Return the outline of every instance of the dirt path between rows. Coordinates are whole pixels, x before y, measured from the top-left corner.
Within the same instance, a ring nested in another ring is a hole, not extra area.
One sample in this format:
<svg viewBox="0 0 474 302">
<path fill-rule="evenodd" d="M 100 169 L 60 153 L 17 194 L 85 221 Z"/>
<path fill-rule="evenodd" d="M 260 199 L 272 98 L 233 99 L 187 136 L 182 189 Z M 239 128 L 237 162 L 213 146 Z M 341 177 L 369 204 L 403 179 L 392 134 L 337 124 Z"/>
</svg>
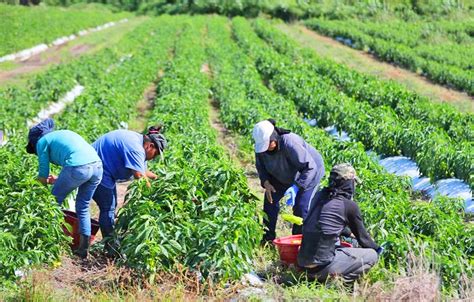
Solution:
<svg viewBox="0 0 474 302">
<path fill-rule="evenodd" d="M 447 88 L 443 86 L 433 83 L 424 77 L 405 69 L 380 61 L 374 56 L 365 52 L 354 49 L 344 45 L 331 38 L 319 34 L 299 24 L 290 25 L 288 24 L 280 24 L 275 26 L 305 47 L 314 49 L 320 56 L 334 60 L 336 62 L 344 64 L 360 72 L 373 75 L 382 79 L 397 81 L 409 89 L 438 102 L 446 102 L 450 103 L 462 111 L 469 112 L 474 112 L 474 98 L 462 92 Z"/>
<path fill-rule="evenodd" d="M 57 46 L 50 47 L 45 51 L 35 55 L 23 61 L 16 60 L 16 61 L 5 62 L 0 64 L 0 86 L 5 85 L 14 84 L 18 82 L 21 83 L 29 77 L 44 70 L 53 65 L 65 63 L 75 59 L 85 54 L 93 53 L 105 47 L 109 47 L 119 41 L 122 37 L 144 21 L 144 18 L 135 18 L 128 22 L 119 24 L 101 31 L 93 32 L 84 36 L 80 36 L 76 39 Z"/>
<path fill-rule="evenodd" d="M 219 103 L 215 99 L 209 98 L 209 118 L 211 126 L 216 130 L 218 143 L 223 146 L 230 156 L 239 166 L 243 168 L 250 190 L 258 196 L 263 196 L 263 192 L 257 172 L 253 163 L 243 161 L 238 154 L 238 144 L 236 143 L 237 139 L 232 134 L 219 119 Z M 201 72 L 212 78 L 212 73 L 211 69 L 207 63 L 204 63 L 201 68 Z"/>
</svg>

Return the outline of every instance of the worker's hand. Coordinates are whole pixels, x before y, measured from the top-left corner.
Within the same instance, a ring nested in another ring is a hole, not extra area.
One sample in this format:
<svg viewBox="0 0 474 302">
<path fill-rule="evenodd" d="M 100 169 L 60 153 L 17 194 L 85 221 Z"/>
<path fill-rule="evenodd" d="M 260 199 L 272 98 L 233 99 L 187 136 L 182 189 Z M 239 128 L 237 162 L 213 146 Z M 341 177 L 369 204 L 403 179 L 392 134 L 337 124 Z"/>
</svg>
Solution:
<svg viewBox="0 0 474 302">
<path fill-rule="evenodd" d="M 151 188 L 151 184 L 148 177 L 145 177 L 146 184 L 147 188 Z"/>
<path fill-rule="evenodd" d="M 294 206 L 295 204 L 295 200 L 299 190 L 299 187 L 296 185 L 292 185 L 291 187 L 286 190 L 284 195 L 282 199 L 286 201 L 286 205 L 290 206 Z"/>
<path fill-rule="evenodd" d="M 158 177 L 156 174 L 152 172 L 147 170 L 146 173 L 146 175 L 149 179 L 156 180 Z"/>
<path fill-rule="evenodd" d="M 269 203 L 273 203 L 272 194 L 273 193 L 277 191 L 275 189 L 268 180 L 266 180 L 263 185 L 265 189 L 265 194 Z"/>
<path fill-rule="evenodd" d="M 47 184 L 54 184 L 56 182 L 57 178 L 55 175 L 49 175 L 47 179 Z"/>
</svg>

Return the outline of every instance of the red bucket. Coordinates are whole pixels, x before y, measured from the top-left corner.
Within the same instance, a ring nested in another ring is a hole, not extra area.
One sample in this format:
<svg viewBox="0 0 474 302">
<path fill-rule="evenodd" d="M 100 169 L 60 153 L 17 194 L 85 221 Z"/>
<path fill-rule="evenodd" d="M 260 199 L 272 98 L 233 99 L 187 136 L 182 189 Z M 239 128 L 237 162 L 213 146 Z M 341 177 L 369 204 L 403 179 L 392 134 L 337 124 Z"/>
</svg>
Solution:
<svg viewBox="0 0 474 302">
<path fill-rule="evenodd" d="M 302 238 L 302 234 L 297 234 L 299 235 L 294 235 L 278 238 L 273 241 L 277 248 L 280 256 L 280 260 L 285 264 L 288 265 L 292 264 L 297 265 L 297 257 L 299 249 L 301 245 Z M 341 241 L 341 247 L 352 247 L 352 244 L 347 242 Z"/>
<path fill-rule="evenodd" d="M 292 264 L 296 265 L 298 252 L 301 244 L 302 238 L 302 234 L 297 234 L 299 235 L 295 235 L 277 238 L 278 239 L 273 240 L 274 246 L 275 244 L 277 248 L 280 256 L 280 259 L 283 263 L 288 265 Z"/>
<path fill-rule="evenodd" d="M 77 214 L 75 212 L 67 210 L 63 210 L 65 222 L 72 227 L 72 234 L 64 224 L 62 227 L 64 233 L 68 236 L 72 237 L 73 239 L 71 246 L 72 249 L 76 249 L 79 245 L 80 236 L 79 231 L 79 222 L 77 218 Z M 91 232 L 90 243 L 92 244 L 99 229 L 99 224 L 97 220 L 91 218 Z"/>
</svg>

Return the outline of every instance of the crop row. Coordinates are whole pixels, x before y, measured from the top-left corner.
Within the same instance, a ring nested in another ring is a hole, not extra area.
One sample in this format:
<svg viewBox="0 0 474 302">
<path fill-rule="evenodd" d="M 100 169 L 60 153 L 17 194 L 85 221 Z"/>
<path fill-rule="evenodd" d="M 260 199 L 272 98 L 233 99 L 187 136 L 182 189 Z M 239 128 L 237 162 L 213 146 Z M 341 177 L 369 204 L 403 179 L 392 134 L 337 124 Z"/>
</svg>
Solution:
<svg viewBox="0 0 474 302">
<path fill-rule="evenodd" d="M 307 26 L 324 34 L 333 37 L 349 38 L 353 47 L 360 49 L 368 49 L 381 59 L 410 69 L 416 72 L 420 70 L 424 74 L 430 79 L 438 83 L 459 89 L 473 95 L 474 93 L 474 71 L 472 70 L 474 63 L 472 60 L 471 52 L 468 51 L 470 43 L 459 47 L 456 43 L 451 47 L 437 47 L 436 45 L 424 46 L 417 48 L 412 48 L 408 45 L 395 41 L 390 38 L 383 39 L 372 35 L 344 21 L 327 21 L 316 19 L 312 19 L 305 22 Z M 396 32 L 400 36 L 410 35 L 401 30 Z"/>
<path fill-rule="evenodd" d="M 257 199 L 250 193 L 243 171 L 235 167 L 227 154 L 217 142 L 216 135 L 209 122 L 209 90 L 211 83 L 209 76 L 200 71 L 206 60 L 204 49 L 205 27 L 206 17 L 182 17 L 185 25 L 174 46 L 174 56 L 167 64 L 157 88 L 157 97 L 152 118 L 164 123 L 169 144 L 164 162 L 152 165 L 159 173 L 159 178 L 149 190 L 144 183 L 134 183 L 126 205 L 119 213 L 118 230 L 122 244 L 121 249 L 126 258 L 126 264 L 152 277 L 161 271 L 180 271 L 183 266 L 205 279 L 222 280 L 234 279 L 251 270 L 253 253 L 262 234 L 258 221 L 258 214 L 255 207 Z"/>
<path fill-rule="evenodd" d="M 209 25 L 209 34 L 214 42 L 209 44 L 209 59 L 215 80 L 211 89 L 221 108 L 221 118 L 232 131 L 250 136 L 251 125 L 260 120 L 271 117 L 276 118 L 282 126 L 291 129 L 302 136 L 322 153 L 327 169 L 339 162 L 352 162 L 364 182 L 358 188 L 356 199 L 360 204 L 370 231 L 379 243 L 384 243 L 387 249 L 382 265 L 387 269 L 397 270 L 405 268 L 408 251 L 418 251 L 427 246 L 430 254 L 441 267 L 445 288 L 449 289 L 464 273 L 472 277 L 472 254 L 474 250 L 473 227 L 465 227 L 459 204 L 449 200 L 439 198 L 433 203 L 418 202 L 411 199 L 408 183 L 404 180 L 385 172 L 364 150 L 363 146 L 356 142 L 340 142 L 333 139 L 321 129 L 311 127 L 304 122 L 295 105 L 292 101 L 268 89 L 256 68 L 263 55 L 269 55 L 268 49 L 256 35 L 248 21 L 242 18 L 235 18 L 232 22 L 232 34 L 238 45 L 231 38 L 227 21 L 221 17 Z M 275 65 L 281 64 L 277 56 L 273 56 Z M 244 52 L 252 55 L 250 59 Z"/>
<path fill-rule="evenodd" d="M 77 33 L 82 30 L 106 23 L 106 22 L 120 20 L 131 14 L 127 13 L 119 13 L 115 14 L 104 8 L 67 9 L 54 7 L 27 7 L 16 5 L 8 5 L 0 3 L 0 10 L 1 14 L 0 23 L 0 58 L 4 55 L 8 54 L 43 43 L 50 43 L 54 40 L 62 36 L 66 36 Z"/>
<path fill-rule="evenodd" d="M 373 107 L 385 105 L 393 108 L 397 115 L 407 119 L 414 118 L 444 129 L 451 138 L 457 141 L 474 141 L 474 115 L 467 113 L 462 113 L 452 106 L 445 103 L 436 103 L 409 90 L 396 82 L 379 80 L 375 77 L 358 72 L 343 65 L 320 57 L 312 50 L 300 47 L 286 35 L 272 27 L 265 20 L 257 19 L 254 24 L 256 32 L 279 52 L 292 57 L 297 61 L 305 60 L 310 63 L 317 73 L 325 76 L 339 89 L 349 96 L 361 101 L 368 101 Z"/>
<path fill-rule="evenodd" d="M 366 147 L 386 156 L 402 154 L 416 160 L 422 173 L 435 180 L 440 179 L 454 177 L 465 180 L 473 187 L 474 148 L 472 140 L 465 140 L 453 141 L 444 130 L 424 121 L 408 116 L 399 116 L 392 108 L 385 106 L 372 107 L 369 103 L 362 100 L 358 101 L 340 92 L 334 82 L 314 67 L 313 63 L 319 63 L 311 58 L 295 61 L 293 54 L 296 50 L 289 51 L 282 55 L 277 53 L 264 43 L 260 42 L 261 47 L 268 52 L 259 51 L 258 68 L 271 82 L 275 90 L 294 100 L 300 108 L 308 117 L 317 119 L 320 126 L 328 126 L 334 124 L 339 128 L 349 132 L 351 137 L 364 143 Z M 259 28 L 261 32 L 270 27 L 261 23 Z M 285 44 L 290 49 L 292 44 Z"/>
<path fill-rule="evenodd" d="M 62 215 L 48 189 L 36 182 L 36 158 L 26 155 L 24 150 L 26 131 L 19 127 L 10 138 L 10 142 L 0 150 L 0 154 L 6 162 L 2 162 L 2 172 L 6 176 L 1 178 L 0 189 L 0 211 L 4 214 L 0 220 L 0 270 L 2 278 L 8 280 L 13 278 L 15 270 L 42 263 L 53 263 L 65 249 L 67 241 L 61 230 Z M 90 142 L 106 132 L 117 128 L 120 121 L 128 121 L 134 114 L 130 109 L 140 99 L 147 85 L 157 77 L 156 71 L 160 63 L 158 59 L 165 56 L 175 32 L 167 26 L 170 18 L 161 18 L 144 24 L 123 38 L 118 47 L 125 49 L 139 45 L 131 58 L 107 73 L 107 66 L 87 66 L 92 68 L 100 67 L 101 75 L 92 80 L 83 94 L 57 119 L 57 128 L 67 128 L 81 134 Z M 25 116 L 19 118 L 24 123 Z"/>
</svg>

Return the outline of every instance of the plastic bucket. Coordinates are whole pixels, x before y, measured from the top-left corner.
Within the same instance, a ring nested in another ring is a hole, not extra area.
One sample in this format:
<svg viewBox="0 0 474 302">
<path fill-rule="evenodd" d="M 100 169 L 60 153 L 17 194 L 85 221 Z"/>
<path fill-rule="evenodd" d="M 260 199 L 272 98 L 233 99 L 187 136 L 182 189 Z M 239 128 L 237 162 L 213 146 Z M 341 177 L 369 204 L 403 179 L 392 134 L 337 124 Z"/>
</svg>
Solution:
<svg viewBox="0 0 474 302">
<path fill-rule="evenodd" d="M 273 242 L 277 248 L 280 256 L 280 259 L 283 263 L 288 265 L 292 264 L 296 265 L 298 252 L 301 244 L 302 237 L 301 233 L 297 235 L 293 235 L 284 237 L 276 238 Z"/>
<path fill-rule="evenodd" d="M 62 228 L 65 234 L 73 238 L 72 244 L 70 245 L 72 249 L 76 249 L 79 245 L 80 236 L 79 231 L 79 222 L 76 213 L 72 211 L 67 210 L 63 210 L 65 222 L 71 226 L 72 232 L 69 231 L 65 224 Z M 92 244 L 99 229 L 99 224 L 97 220 L 91 218 L 91 232 L 90 243 Z"/>
<path fill-rule="evenodd" d="M 278 238 L 272 241 L 277 248 L 280 256 L 281 262 L 288 265 L 292 264 L 297 265 L 297 257 L 301 244 L 302 238 L 302 234 L 297 234 L 299 235 L 294 235 Z M 352 244 L 344 241 L 340 241 L 341 247 L 352 247 Z"/>
</svg>

